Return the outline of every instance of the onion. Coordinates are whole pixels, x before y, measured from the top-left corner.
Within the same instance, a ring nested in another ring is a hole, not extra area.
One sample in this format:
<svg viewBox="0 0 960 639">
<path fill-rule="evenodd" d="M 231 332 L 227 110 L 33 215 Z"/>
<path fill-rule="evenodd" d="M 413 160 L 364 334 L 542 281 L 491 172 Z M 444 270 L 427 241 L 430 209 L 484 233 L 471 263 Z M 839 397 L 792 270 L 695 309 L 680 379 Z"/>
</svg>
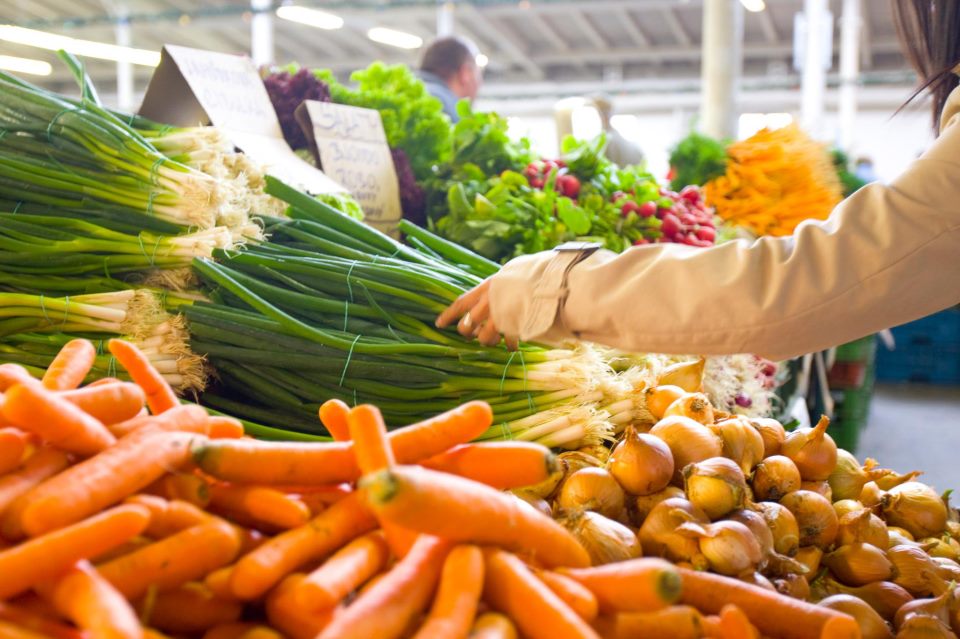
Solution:
<svg viewBox="0 0 960 639">
<path fill-rule="evenodd" d="M 820 601 L 818 605 L 850 615 L 855 619 L 859 627 L 862 639 L 893 639 L 894 635 L 888 625 L 878 613 L 864 601 L 848 594 L 836 594 Z"/>
<path fill-rule="evenodd" d="M 724 575 L 735 576 L 755 568 L 762 559 L 760 546 L 750 529 L 737 521 L 722 521 L 711 524 L 686 523 L 679 526 L 677 530 L 679 534 L 698 538 L 700 551 L 707 560 L 712 570 Z"/>
<path fill-rule="evenodd" d="M 818 481 L 827 480 L 833 471 L 837 463 L 837 445 L 826 431 L 830 421 L 826 416 L 822 416 L 815 427 L 796 429 L 788 434 L 781 448 L 781 453 L 795 462 L 803 479 L 809 481 Z"/>
<path fill-rule="evenodd" d="M 921 545 L 914 540 L 912 535 L 904 529 L 897 527 L 888 526 L 888 548 L 900 545 L 905 545 L 918 547 Z"/>
<path fill-rule="evenodd" d="M 701 391 L 706 361 L 703 357 L 698 359 L 690 361 L 677 363 L 667 367 L 660 374 L 658 378 L 658 385 L 674 385 L 683 389 L 687 392 L 697 392 Z"/>
<path fill-rule="evenodd" d="M 546 479 L 537 484 L 523 488 L 523 490 L 532 495 L 545 499 L 549 499 L 557 492 L 560 485 L 566 474 L 567 465 L 563 457 L 564 453 L 561 453 L 557 458 L 556 470 Z"/>
<path fill-rule="evenodd" d="M 960 544 L 954 539 L 946 535 L 939 537 L 932 537 L 920 540 L 919 543 L 926 547 L 928 554 L 935 558 L 937 557 L 944 558 L 954 561 L 960 560 Z"/>
<path fill-rule="evenodd" d="M 669 446 L 674 460 L 674 470 L 673 479 L 674 483 L 680 484 L 682 480 L 682 470 L 686 465 L 722 455 L 722 442 L 709 428 L 691 419 L 680 416 L 670 416 L 661 420 L 651 429 L 650 434 L 660 438 Z"/>
<path fill-rule="evenodd" d="M 905 620 L 898 630 L 896 639 L 957 639 L 957 635 L 953 633 L 949 627 L 938 619 L 929 616 L 919 615 L 913 615 Z"/>
<path fill-rule="evenodd" d="M 607 470 L 600 468 L 582 468 L 569 476 L 563 484 L 557 503 L 565 511 L 591 510 L 599 513 L 609 518 L 618 520 L 625 515 L 625 494 L 620 485 Z"/>
<path fill-rule="evenodd" d="M 838 449 L 836 466 L 827 480 L 832 490 L 834 499 L 838 500 L 857 499 L 860 495 L 864 486 L 868 480 L 867 474 L 853 455 L 844 449 Z"/>
<path fill-rule="evenodd" d="M 913 600 L 912 595 L 900 586 L 890 581 L 881 581 L 858 587 L 846 586 L 837 582 L 831 582 L 837 592 L 851 595 L 860 598 L 870 605 L 882 618 L 892 621 L 896 613 L 905 603 Z M 822 582 L 830 582 L 833 580 L 825 579 Z"/>
<path fill-rule="evenodd" d="M 814 545 L 826 549 L 834 542 L 838 531 L 838 518 L 830 502 L 822 496 L 811 491 L 799 490 L 786 495 L 779 503 L 789 509 L 796 518 L 800 533 L 800 546 Z"/>
<path fill-rule="evenodd" d="M 628 527 L 594 512 L 586 511 L 569 515 L 560 519 L 560 523 L 570 531 L 587 551 L 590 556 L 592 566 L 629 560 L 641 557 L 642 551 L 639 539 Z"/>
<path fill-rule="evenodd" d="M 670 385 L 660 385 L 647 389 L 644 394 L 647 409 L 656 420 L 660 420 L 669 406 L 675 401 L 684 395 L 686 391 L 678 386 Z"/>
<path fill-rule="evenodd" d="M 859 497 L 859 501 L 866 507 L 873 508 L 880 505 L 885 494 L 875 482 L 869 481 L 864 486 Z"/>
<path fill-rule="evenodd" d="M 714 521 L 730 512 L 743 506 L 747 492 L 746 480 L 740 468 L 733 461 L 723 457 L 714 457 L 701 462 L 688 465 L 684 470 L 685 489 L 689 500 L 704 512 Z"/>
<path fill-rule="evenodd" d="M 669 446 L 660 438 L 647 434 L 638 434 L 634 426 L 628 426 L 621 441 L 615 446 L 610 456 L 607 467 L 610 473 L 628 493 L 636 495 L 648 495 L 661 491 L 669 484 L 674 472 L 674 460 Z"/>
<path fill-rule="evenodd" d="M 887 558 L 884 551 L 870 544 L 857 543 L 842 546 L 823 557 L 823 562 L 842 583 L 852 586 L 860 586 L 879 581 L 890 579 L 893 575 L 891 562 Z"/>
<path fill-rule="evenodd" d="M 838 518 L 842 518 L 846 514 L 853 512 L 859 512 L 865 509 L 865 505 L 855 499 L 845 499 L 843 500 L 836 501 L 832 504 L 838 516 Z"/>
<path fill-rule="evenodd" d="M 776 590 L 781 594 L 805 601 L 809 599 L 811 594 L 810 585 L 806 577 L 798 574 L 790 574 L 774 580 L 773 584 Z"/>
<path fill-rule="evenodd" d="M 939 595 L 947 588 L 946 584 L 939 574 L 938 567 L 922 548 L 905 545 L 899 545 L 887 550 L 887 556 L 893 565 L 895 573 L 894 582 L 903 587 L 913 595 L 918 596 Z"/>
<path fill-rule="evenodd" d="M 661 502 L 670 498 L 686 498 L 684 491 L 677 487 L 670 486 L 658 492 L 651 495 L 639 496 L 629 504 L 628 513 L 632 522 L 638 526 L 640 526 L 654 507 Z"/>
<path fill-rule="evenodd" d="M 785 507 L 773 502 L 761 502 L 752 506 L 763 518 L 773 537 L 775 551 L 780 554 L 792 557 L 796 554 L 799 548 L 799 530 L 797 522 L 792 513 Z"/>
<path fill-rule="evenodd" d="M 960 564 L 950 558 L 932 556 L 931 559 L 937 567 L 938 575 L 947 582 L 960 582 Z"/>
<path fill-rule="evenodd" d="M 594 458 L 603 463 L 607 462 L 611 452 L 611 450 L 602 444 L 593 444 L 595 445 L 586 446 L 579 448 L 574 452 L 580 453 Z"/>
<path fill-rule="evenodd" d="M 739 580 L 758 587 L 777 592 L 777 589 L 769 579 L 759 572 L 752 572 L 739 577 Z"/>
<path fill-rule="evenodd" d="M 663 417 L 674 415 L 688 417 L 699 423 L 706 425 L 711 425 L 714 421 L 714 413 L 713 408 L 707 396 L 702 393 L 686 393 L 671 403 L 663 414 Z"/>
<path fill-rule="evenodd" d="M 786 432 L 783 426 L 779 421 L 769 418 L 748 418 L 749 423 L 760 433 L 764 446 L 764 458 L 780 454 L 781 447 L 786 437 Z"/>
<path fill-rule="evenodd" d="M 709 523 L 708 518 L 701 510 L 685 499 L 671 498 L 658 504 L 648 515 L 640 529 L 639 535 L 645 554 L 669 559 L 675 562 L 689 562 L 698 568 L 706 568 L 706 561 L 700 553 L 697 540 L 678 534 L 677 528 L 684 523 Z"/>
<path fill-rule="evenodd" d="M 832 503 L 832 491 L 827 481 L 802 481 L 800 489 L 817 493 L 824 497 L 827 501 Z"/>
<path fill-rule="evenodd" d="M 774 455 L 764 459 L 755 468 L 751 484 L 753 489 L 754 497 L 759 500 L 770 501 L 779 501 L 783 496 L 800 488 L 801 480 L 799 471 L 794 463 L 789 458 L 779 455 Z"/>
<path fill-rule="evenodd" d="M 743 524 L 751 531 L 760 545 L 762 557 L 766 557 L 775 552 L 773 535 L 761 514 L 750 510 L 742 509 L 731 512 L 726 519 Z"/>
<path fill-rule="evenodd" d="M 723 442 L 723 456 L 728 458 L 738 463 L 745 474 L 749 474 L 758 463 L 763 459 L 764 447 L 762 438 L 757 430 L 751 426 L 749 421 L 741 417 L 735 417 L 719 421 L 709 427 Z"/>
<path fill-rule="evenodd" d="M 796 561 L 804 565 L 807 569 L 806 574 L 813 576 L 819 571 L 820 565 L 824 554 L 822 550 L 815 546 L 807 546 L 799 548 L 795 556 Z"/>
<path fill-rule="evenodd" d="M 882 520 L 866 508 L 858 512 L 849 512 L 839 519 L 839 524 L 837 540 L 838 544 L 843 545 L 855 543 L 867 543 L 885 551 L 889 546 L 889 536 L 886 525 Z"/>
<path fill-rule="evenodd" d="M 923 474 L 921 471 L 913 471 L 901 474 L 891 469 L 878 468 L 878 462 L 874 459 L 868 458 L 864 465 L 863 470 L 868 477 L 868 481 L 872 481 L 876 483 L 881 490 L 887 491 L 898 485 L 911 481 Z"/>
<path fill-rule="evenodd" d="M 905 604 L 898 610 L 894 618 L 895 626 L 899 628 L 910 615 L 920 615 L 934 617 L 946 624 L 950 624 L 950 606 L 954 601 L 953 593 L 949 590 L 936 597 L 928 598 L 916 599 Z"/>
<path fill-rule="evenodd" d="M 547 501 L 533 493 L 522 489 L 513 491 L 514 496 L 543 514 L 544 514 L 552 518 L 553 515 L 551 506 Z"/>
<path fill-rule="evenodd" d="M 942 499 L 931 487 L 919 482 L 907 482 L 894 487 L 881 498 L 882 514 L 889 524 L 905 528 L 917 539 L 942 534 L 946 526 L 947 518 L 947 509 Z"/>
</svg>

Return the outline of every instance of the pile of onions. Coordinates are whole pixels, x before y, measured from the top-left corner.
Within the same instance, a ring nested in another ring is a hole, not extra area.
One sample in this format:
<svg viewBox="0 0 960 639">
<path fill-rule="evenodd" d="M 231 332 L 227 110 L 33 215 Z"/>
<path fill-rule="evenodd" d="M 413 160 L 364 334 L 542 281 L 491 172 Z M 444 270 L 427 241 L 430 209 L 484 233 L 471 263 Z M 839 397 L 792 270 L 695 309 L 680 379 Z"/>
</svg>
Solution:
<svg viewBox="0 0 960 639">
<path fill-rule="evenodd" d="M 614 448 L 608 461 L 607 469 L 626 491 L 634 495 L 650 495 L 665 489 L 672 478 L 674 471 L 674 458 L 668 445 L 661 439 L 649 434 L 639 434 L 633 426 L 627 426 L 622 439 Z"/>
<path fill-rule="evenodd" d="M 673 416 L 672 415 L 688 417 L 704 425 L 710 425 L 714 423 L 714 412 L 707 396 L 702 393 L 686 393 L 674 401 L 663 413 L 663 417 Z"/>
<path fill-rule="evenodd" d="M 870 544 L 860 543 L 854 543 L 842 546 L 836 550 L 824 556 L 822 561 L 841 582 L 850 586 L 860 586 L 879 581 L 884 581 L 893 577 L 893 566 L 884 551 Z"/>
<path fill-rule="evenodd" d="M 780 454 L 781 447 L 786 437 L 786 432 L 783 426 L 779 421 L 769 418 L 750 418 L 749 422 L 759 433 L 764 444 L 764 458 Z"/>
<path fill-rule="evenodd" d="M 722 420 L 710 426 L 711 430 L 722 440 L 722 455 L 738 463 L 745 474 L 749 474 L 758 463 L 763 459 L 764 451 L 764 444 L 759 432 L 745 418 L 735 417 Z"/>
<path fill-rule="evenodd" d="M 771 501 L 778 501 L 787 494 L 801 488 L 801 479 L 799 471 L 794 463 L 787 457 L 780 455 L 774 455 L 764 459 L 755 467 L 752 483 L 754 498 L 758 500 Z"/>
<path fill-rule="evenodd" d="M 820 481 L 827 480 L 833 471 L 837 463 L 837 445 L 826 431 L 830 422 L 826 416 L 822 416 L 816 426 L 812 428 L 800 428 L 789 433 L 781 446 L 781 454 L 790 458 L 796 465 L 803 479 L 809 481 Z"/>
<path fill-rule="evenodd" d="M 673 456 L 674 464 L 673 483 L 680 484 L 682 480 L 682 470 L 689 464 L 698 462 L 722 455 L 722 442 L 709 428 L 689 418 L 681 416 L 669 416 L 659 421 L 651 430 L 649 434 L 659 438 L 667 444 Z"/>
<path fill-rule="evenodd" d="M 590 555 L 592 565 L 599 565 L 637 558 L 642 556 L 641 544 L 636 535 L 626 526 L 594 512 L 584 511 L 569 514 L 560 519 L 560 523 L 570 530 Z"/>
<path fill-rule="evenodd" d="M 706 362 L 704 358 L 691 361 L 677 363 L 667 367 L 660 374 L 658 378 L 658 385 L 672 385 L 677 386 L 688 392 L 696 392 L 700 391 L 702 386 Z"/>
<path fill-rule="evenodd" d="M 827 480 L 835 500 L 858 499 L 868 479 L 867 474 L 853 455 L 846 450 L 838 449 L 836 465 Z"/>
<path fill-rule="evenodd" d="M 692 537 L 698 540 L 700 552 L 707 560 L 711 569 L 718 573 L 731 576 L 736 576 L 755 569 L 763 559 L 761 547 L 751 530 L 739 522 L 725 520 L 710 524 L 686 523 L 679 526 L 677 532 L 682 535 Z"/>
<path fill-rule="evenodd" d="M 700 552 L 697 540 L 693 538 L 679 534 L 677 528 L 686 523 L 709 523 L 709 519 L 701 510 L 685 499 L 671 498 L 660 503 L 649 513 L 639 531 L 639 536 L 643 547 L 647 554 L 666 558 L 676 562 L 688 562 L 699 568 L 706 568 L 707 564 Z"/>
<path fill-rule="evenodd" d="M 715 520 L 743 506 L 748 490 L 745 477 L 739 466 L 731 460 L 723 457 L 715 457 L 687 466 L 683 472 L 686 492 L 688 500 L 707 514 L 711 520 Z"/>
<path fill-rule="evenodd" d="M 889 524 L 907 529 L 916 539 L 943 534 L 947 521 L 947 510 L 943 499 L 931 488 L 925 484 L 911 481 L 892 487 L 881 499 L 883 515 Z"/>
<path fill-rule="evenodd" d="M 608 471 L 602 468 L 588 467 L 578 470 L 566 478 L 561 488 L 557 502 L 561 509 L 573 512 L 583 510 L 591 510 L 611 519 L 620 520 L 625 514 L 625 495 L 621 486 Z"/>
<path fill-rule="evenodd" d="M 850 615 L 856 620 L 861 632 L 862 639 L 893 639 L 894 635 L 886 621 L 869 605 L 862 600 L 847 594 L 836 594 L 820 601 L 819 605 Z"/>
<path fill-rule="evenodd" d="M 810 491 L 799 490 L 788 494 L 780 500 L 780 504 L 786 507 L 795 516 L 800 532 L 800 546 L 816 546 L 826 550 L 834 541 L 838 533 L 839 521 L 831 503 L 821 495 Z"/>
</svg>

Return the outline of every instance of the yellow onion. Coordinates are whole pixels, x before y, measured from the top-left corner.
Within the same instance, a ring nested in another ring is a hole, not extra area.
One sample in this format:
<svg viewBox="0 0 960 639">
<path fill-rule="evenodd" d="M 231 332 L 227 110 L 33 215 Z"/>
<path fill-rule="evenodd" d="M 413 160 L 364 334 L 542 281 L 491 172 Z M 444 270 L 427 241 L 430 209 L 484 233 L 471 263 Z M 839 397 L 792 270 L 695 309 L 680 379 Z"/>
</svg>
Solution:
<svg viewBox="0 0 960 639">
<path fill-rule="evenodd" d="M 650 434 L 660 438 L 669 446 L 674 460 L 674 470 L 673 481 L 679 485 L 682 481 L 682 470 L 688 464 L 702 461 L 722 454 L 722 441 L 707 427 L 689 418 L 680 416 L 672 416 L 661 419 L 651 430 Z"/>
<path fill-rule="evenodd" d="M 946 581 L 951 582 L 960 582 L 960 564 L 953 560 L 945 557 L 940 557 L 934 556 L 930 559 L 936 564 L 939 576 Z"/>
<path fill-rule="evenodd" d="M 927 547 L 927 552 L 933 557 L 940 557 L 949 559 L 955 561 L 960 557 L 960 544 L 955 540 L 947 535 L 937 537 L 932 537 L 920 540 L 919 543 Z"/>
<path fill-rule="evenodd" d="M 938 567 L 922 548 L 905 545 L 899 545 L 887 550 L 887 556 L 893 565 L 895 573 L 894 582 L 903 587 L 913 595 L 919 596 L 940 595 L 946 587 L 946 584 L 939 574 Z"/>
<path fill-rule="evenodd" d="M 727 517 L 728 520 L 735 521 L 744 525 L 751 531 L 759 543 L 761 550 L 761 556 L 765 558 L 774 553 L 774 544 L 773 535 L 764 518 L 760 513 L 751 510 L 741 509 L 730 513 Z"/>
<path fill-rule="evenodd" d="M 860 543 L 855 543 L 842 546 L 823 557 L 823 564 L 827 566 L 840 582 L 852 586 L 860 586 L 879 581 L 885 581 L 893 576 L 892 565 L 885 555 L 884 551 L 870 544 Z"/>
<path fill-rule="evenodd" d="M 585 446 L 578 449 L 576 452 L 593 457 L 602 463 L 604 463 L 608 460 L 611 450 L 602 444 L 595 444 L 593 445 Z"/>
<path fill-rule="evenodd" d="M 786 437 L 786 432 L 782 424 L 777 420 L 770 418 L 748 418 L 749 423 L 758 431 L 764 444 L 764 458 L 780 454 L 781 447 Z"/>
<path fill-rule="evenodd" d="M 642 557 L 641 543 L 632 530 L 620 523 L 594 512 L 585 511 L 574 513 L 560 519 L 560 523 L 566 527 L 578 540 L 590 556 L 592 565 L 600 565 Z"/>
<path fill-rule="evenodd" d="M 876 460 L 868 457 L 863 467 L 863 471 L 868 477 L 868 481 L 872 481 L 876 483 L 880 489 L 885 491 L 889 490 L 895 486 L 916 479 L 919 475 L 923 475 L 921 471 L 913 471 L 901 474 L 891 469 L 879 468 Z"/>
<path fill-rule="evenodd" d="M 800 489 L 803 490 L 807 490 L 819 494 L 832 503 L 833 500 L 832 495 L 832 491 L 827 481 L 802 481 Z"/>
<path fill-rule="evenodd" d="M 730 521 L 721 521 L 710 524 L 688 523 L 680 525 L 677 530 L 678 534 L 690 536 L 698 540 L 700 552 L 707 560 L 711 569 L 720 574 L 735 576 L 756 568 L 762 559 L 760 546 L 750 529 L 738 522 Z"/>
<path fill-rule="evenodd" d="M 758 587 L 777 592 L 777 590 L 772 582 L 762 574 L 758 572 L 752 572 L 739 577 L 739 580 Z"/>
<path fill-rule="evenodd" d="M 953 539 L 960 540 L 960 522 L 956 522 L 951 520 L 947 522 L 946 531 Z M 949 516 L 953 516 L 956 511 L 952 508 L 948 510 Z"/>
<path fill-rule="evenodd" d="M 557 503 L 564 511 L 592 510 L 606 517 L 619 520 L 625 515 L 625 494 L 620 485 L 606 469 L 589 467 L 580 469 L 568 477 L 563 484 Z"/>
<path fill-rule="evenodd" d="M 690 361 L 677 363 L 667 367 L 662 371 L 658 377 L 658 385 L 672 385 L 677 386 L 683 389 L 687 392 L 697 392 L 701 391 L 706 361 L 703 357 L 698 359 Z"/>
<path fill-rule="evenodd" d="M 808 575 L 815 575 L 819 570 L 824 554 L 823 550 L 815 546 L 807 546 L 799 548 L 794 558 L 806 567 Z"/>
<path fill-rule="evenodd" d="M 714 423 L 714 413 L 713 408 L 707 396 L 702 393 L 686 393 L 674 401 L 663 413 L 663 417 L 676 415 L 688 417 L 701 424 L 708 425 Z"/>
<path fill-rule="evenodd" d="M 809 481 L 818 481 L 827 480 L 837 464 L 837 447 L 831 436 L 826 431 L 830 421 L 826 416 L 822 416 L 816 426 L 812 428 L 800 428 L 788 433 L 781 449 L 781 454 L 790 458 L 797 466 L 803 479 Z"/>
<path fill-rule="evenodd" d="M 919 615 L 913 615 L 906 619 L 906 621 L 900 626 L 896 635 L 896 639 L 957 639 L 957 635 L 951 631 L 949 627 L 938 619 L 929 616 Z"/>
<path fill-rule="evenodd" d="M 805 576 L 798 574 L 789 574 L 772 581 L 776 590 L 781 594 L 805 601 L 809 599 L 811 595 L 811 591 L 809 581 Z"/>
<path fill-rule="evenodd" d="M 755 468 L 751 484 L 753 489 L 755 499 L 766 501 L 779 501 L 783 496 L 800 488 L 801 480 L 799 471 L 790 459 L 781 455 L 774 455 L 764 459 Z"/>
<path fill-rule="evenodd" d="M 827 480 L 831 488 L 835 500 L 857 499 L 860 495 L 864 486 L 868 480 L 867 474 L 853 455 L 844 449 L 838 449 L 836 466 Z"/>
<path fill-rule="evenodd" d="M 915 546 L 919 548 L 920 544 L 914 540 L 911 534 L 906 530 L 898 527 L 888 526 L 888 548 L 901 545 Z"/>
<path fill-rule="evenodd" d="M 885 620 L 892 621 L 898 610 L 905 604 L 913 600 L 913 596 L 902 587 L 890 581 L 881 581 L 857 587 L 847 586 L 827 576 L 818 580 L 818 587 L 829 594 L 848 594 L 863 600 L 875 610 Z"/>
<path fill-rule="evenodd" d="M 875 482 L 869 481 L 863 486 L 859 500 L 864 506 L 871 508 L 876 507 L 880 505 L 885 494 Z"/>
<path fill-rule="evenodd" d="M 669 484 L 674 472 L 674 460 L 669 446 L 660 438 L 647 434 L 639 434 L 633 426 L 627 426 L 622 439 L 614 448 L 608 462 L 607 469 L 627 492 L 636 495 L 648 495 L 661 491 Z"/>
<path fill-rule="evenodd" d="M 670 498 L 656 505 L 643 522 L 639 535 L 645 555 L 661 557 L 677 562 L 689 562 L 697 568 L 706 568 L 706 562 L 700 552 L 697 540 L 678 534 L 677 528 L 684 523 L 709 523 L 708 517 L 701 510 L 685 499 Z"/>
<path fill-rule="evenodd" d="M 758 431 L 752 427 L 747 419 L 740 417 L 733 417 L 710 425 L 710 429 L 722 440 L 722 455 L 736 462 L 741 468 L 745 474 L 750 474 L 754 467 L 763 459 L 764 449 L 763 441 Z"/>
<path fill-rule="evenodd" d="M 952 592 L 948 590 L 936 597 L 916 599 L 905 604 L 897 611 L 894 619 L 894 623 L 898 628 L 903 625 L 907 618 L 913 615 L 930 616 L 938 619 L 944 623 L 949 625 L 951 614 L 950 607 L 954 602 L 954 597 Z"/>
<path fill-rule="evenodd" d="M 794 516 L 786 507 L 774 502 L 760 502 L 750 506 L 762 516 L 773 537 L 775 552 L 791 557 L 795 555 L 799 548 L 799 530 L 797 522 Z"/>
<path fill-rule="evenodd" d="M 881 506 L 884 518 L 892 525 L 905 528 L 916 538 L 929 537 L 942 534 L 946 526 L 947 518 L 947 509 L 941 497 L 931 488 L 925 484 L 911 481 L 895 486 L 882 497 Z"/>
<path fill-rule="evenodd" d="M 885 551 L 889 546 L 889 536 L 885 522 L 866 508 L 858 512 L 849 512 L 839 519 L 839 525 L 837 543 L 841 545 L 856 543 L 867 543 Z"/>
<path fill-rule="evenodd" d="M 786 495 L 780 500 L 780 504 L 789 509 L 796 518 L 800 533 L 800 546 L 814 545 L 826 549 L 834 542 L 838 531 L 838 517 L 830 502 L 822 496 L 811 491 L 799 490 Z"/>
<path fill-rule="evenodd" d="M 522 488 L 525 492 L 543 499 L 549 499 L 554 496 L 564 478 L 567 466 L 563 458 L 563 452 L 557 458 L 556 469 L 544 480 L 537 484 Z"/>
<path fill-rule="evenodd" d="M 841 518 L 846 514 L 853 512 L 859 512 L 865 509 L 865 505 L 855 499 L 846 499 L 833 502 L 833 506 L 839 518 Z"/>
<path fill-rule="evenodd" d="M 529 505 L 538 511 L 552 518 L 552 509 L 549 503 L 545 500 L 537 495 L 526 490 L 516 490 L 512 492 L 518 499 Z"/>
<path fill-rule="evenodd" d="M 678 386 L 670 385 L 659 385 L 645 390 L 644 395 L 647 409 L 651 414 L 655 420 L 661 420 L 666 410 L 672 403 L 688 392 Z"/>
<path fill-rule="evenodd" d="M 733 461 L 723 457 L 716 457 L 688 465 L 684 470 L 685 491 L 689 500 L 707 514 L 709 518 L 715 520 L 743 506 L 747 492 L 746 480 L 740 468 Z"/>
<path fill-rule="evenodd" d="M 639 496 L 629 503 L 628 514 L 632 522 L 638 526 L 640 526 L 655 506 L 666 499 L 673 498 L 681 498 L 685 499 L 686 495 L 682 489 L 673 486 L 669 486 L 664 489 L 651 495 Z"/>
<path fill-rule="evenodd" d="M 859 627 L 862 639 L 893 639 L 894 635 L 887 623 L 876 611 L 865 602 L 853 596 L 845 594 L 836 594 L 819 601 L 818 605 L 850 615 L 855 619 Z"/>
</svg>

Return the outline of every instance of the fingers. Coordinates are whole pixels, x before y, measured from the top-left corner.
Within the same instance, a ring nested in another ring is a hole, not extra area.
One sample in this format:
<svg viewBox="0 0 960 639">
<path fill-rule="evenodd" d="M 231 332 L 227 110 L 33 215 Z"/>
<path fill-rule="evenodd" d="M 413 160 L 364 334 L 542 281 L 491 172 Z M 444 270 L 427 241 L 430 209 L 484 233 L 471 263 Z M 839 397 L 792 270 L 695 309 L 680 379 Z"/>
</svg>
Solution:
<svg viewBox="0 0 960 639">
<path fill-rule="evenodd" d="M 477 338 L 480 343 L 487 346 L 495 346 L 499 344 L 501 340 L 501 334 L 494 324 L 492 320 L 489 320 L 484 323 L 477 334 Z"/>
<path fill-rule="evenodd" d="M 514 351 L 518 350 L 519 346 L 518 339 L 515 337 L 505 337 L 505 342 L 507 350 Z"/>
<path fill-rule="evenodd" d="M 443 328 L 465 315 L 474 304 L 474 299 L 478 293 L 476 288 L 463 294 L 452 304 L 439 315 L 436 321 L 437 328 Z"/>
</svg>

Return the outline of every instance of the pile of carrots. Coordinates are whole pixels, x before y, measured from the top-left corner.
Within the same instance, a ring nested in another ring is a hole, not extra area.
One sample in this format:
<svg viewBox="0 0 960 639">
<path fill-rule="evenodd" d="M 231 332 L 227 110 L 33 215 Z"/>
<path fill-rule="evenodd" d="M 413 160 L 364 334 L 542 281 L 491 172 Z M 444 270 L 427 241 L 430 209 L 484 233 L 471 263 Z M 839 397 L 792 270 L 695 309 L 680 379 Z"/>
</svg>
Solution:
<svg viewBox="0 0 960 639">
<path fill-rule="evenodd" d="M 788 637 L 858 638 L 859 630 L 851 617 L 728 578 L 681 569 L 655 557 L 591 567 L 588 553 L 565 528 L 505 490 L 544 481 L 557 467 L 548 448 L 521 442 L 467 444 L 492 425 L 490 406 L 474 401 L 444 415 L 388 433 L 377 408 L 326 402 L 319 417 L 338 441 L 331 443 L 263 442 L 244 437 L 242 423 L 180 402 L 143 355 L 129 343 L 113 339 L 109 350 L 135 383 L 104 379 L 79 389 L 96 355 L 89 341 L 70 341 L 39 381 L 17 365 L 0 365 L 0 639 L 160 638 L 169 636 L 211 639 L 529 638 L 664 637 Z"/>
</svg>

